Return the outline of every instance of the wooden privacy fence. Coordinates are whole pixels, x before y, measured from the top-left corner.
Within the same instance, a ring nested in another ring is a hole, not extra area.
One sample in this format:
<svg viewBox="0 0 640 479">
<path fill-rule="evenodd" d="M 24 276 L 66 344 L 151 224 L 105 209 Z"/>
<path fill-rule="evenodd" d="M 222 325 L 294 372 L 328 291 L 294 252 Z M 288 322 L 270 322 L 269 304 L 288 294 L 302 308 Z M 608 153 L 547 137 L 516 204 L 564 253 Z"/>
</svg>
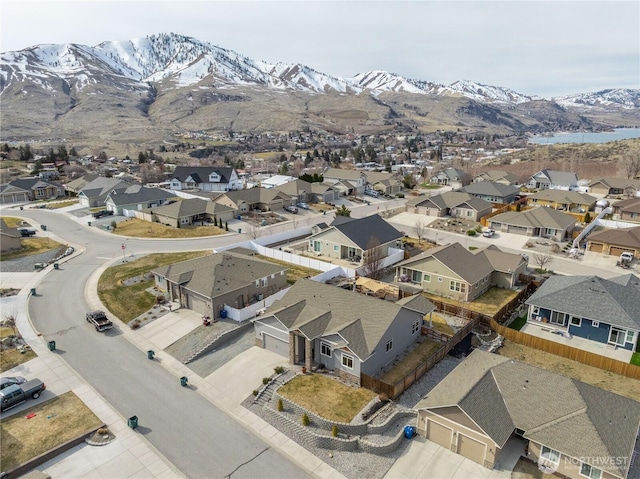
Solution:
<svg viewBox="0 0 640 479">
<path fill-rule="evenodd" d="M 492 318 L 490 324 L 492 329 L 507 339 L 517 343 L 553 354 L 591 366 L 636 379 L 640 379 L 640 367 L 638 366 L 579 349 L 570 346 L 518 331 L 501 325 Z"/>
<path fill-rule="evenodd" d="M 411 386 L 416 381 L 420 378 L 436 364 L 465 337 L 470 333 L 473 328 L 477 326 L 482 318 L 478 317 L 468 322 L 464 327 L 459 330 L 435 352 L 405 376 L 405 377 L 394 384 L 389 384 L 365 374 L 361 374 L 361 386 L 374 392 L 386 394 L 390 399 L 394 399 Z"/>
</svg>

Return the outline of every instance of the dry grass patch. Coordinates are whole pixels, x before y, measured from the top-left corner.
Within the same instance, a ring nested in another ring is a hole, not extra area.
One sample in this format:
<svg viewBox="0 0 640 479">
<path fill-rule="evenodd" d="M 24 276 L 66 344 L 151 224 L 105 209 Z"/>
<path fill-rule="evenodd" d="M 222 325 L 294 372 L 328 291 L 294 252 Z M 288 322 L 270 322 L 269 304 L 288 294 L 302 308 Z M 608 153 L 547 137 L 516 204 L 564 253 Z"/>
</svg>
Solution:
<svg viewBox="0 0 640 479">
<path fill-rule="evenodd" d="M 79 200 L 70 200 L 68 201 L 59 202 L 51 203 L 47 204 L 47 209 L 58 209 L 74 205 L 79 203 Z"/>
<path fill-rule="evenodd" d="M 23 220 L 21 218 L 4 216 L 0 216 L 0 219 L 4 220 L 6 224 L 9 228 L 16 228 L 20 226 Z"/>
<path fill-rule="evenodd" d="M 22 353 L 16 349 L 8 349 L 0 351 L 0 372 L 4 372 L 9 370 L 17 366 L 37 357 L 36 353 L 31 350 L 26 351 Z"/>
<path fill-rule="evenodd" d="M 210 250 L 195 252 L 160 254 L 154 254 L 143 257 L 131 262 L 116 265 L 109 268 L 100 277 L 98 285 L 98 292 L 100 299 L 107 309 L 117 317 L 124 322 L 128 322 L 150 309 L 155 303 L 156 299 L 154 295 L 148 293 L 146 289 L 153 286 L 154 280 L 144 280 L 130 286 L 123 285 L 125 280 L 143 275 L 158 267 L 180 262 L 210 254 Z"/>
<path fill-rule="evenodd" d="M 511 479 L 557 479 L 558 476 L 554 474 L 547 474 L 542 472 L 539 468 L 537 464 L 527 460 L 520 458 L 516 464 L 511 475 Z"/>
<path fill-rule="evenodd" d="M 287 282 L 290 284 L 294 284 L 298 279 L 305 278 L 316 275 L 321 273 L 321 271 L 289 263 L 262 255 L 255 255 L 254 257 L 271 263 L 281 265 L 289 268 L 287 271 Z"/>
<path fill-rule="evenodd" d="M 630 378 L 549 353 L 522 345 L 505 339 L 502 347 L 497 351 L 500 355 L 512 358 L 543 369 L 570 377 L 600 388 L 640 402 L 640 380 Z"/>
<path fill-rule="evenodd" d="M 310 204 L 310 208 L 314 210 L 321 211 L 331 211 L 335 209 L 335 207 L 325 203 L 326 204 L 313 203 L 315 204 Z"/>
<path fill-rule="evenodd" d="M 66 248 L 66 246 L 47 237 L 32 237 L 21 239 L 22 250 L 0 254 L 1 261 L 12 259 L 28 256 L 39 254 L 58 249 L 59 248 Z"/>
<path fill-rule="evenodd" d="M 432 323 L 432 329 L 440 332 L 446 334 L 453 336 L 455 334 L 455 330 L 449 325 L 444 317 L 436 313 L 432 313 L 431 317 Z"/>
<path fill-rule="evenodd" d="M 428 293 L 424 293 L 428 299 L 446 303 L 457 307 L 460 312 L 465 310 L 477 312 L 489 316 L 493 316 L 503 307 L 515 298 L 520 292 L 503 288 L 491 287 L 488 291 L 472 302 L 463 302 L 448 298 L 443 298 L 440 296 Z"/>
<path fill-rule="evenodd" d="M 158 238 L 188 238 L 212 236 L 227 233 L 223 228 L 212 226 L 203 226 L 184 228 L 176 228 L 146 221 L 135 218 L 132 218 L 127 220 L 120 222 L 114 230 L 114 234 L 123 236 L 147 238 L 149 237 Z"/>
<path fill-rule="evenodd" d="M 391 385 L 393 385 L 404 378 L 421 364 L 423 363 L 444 344 L 429 340 L 425 340 L 389 371 L 382 376 L 381 381 Z"/>
<path fill-rule="evenodd" d="M 0 441 L 2 445 L 2 450 L 0 454 L 0 467 L 2 471 L 7 471 L 76 437 L 89 432 L 99 427 L 102 423 L 73 392 L 68 392 L 11 417 L 4 419 L 0 422 Z M 25 418 L 28 412 L 37 414 L 29 420 Z"/>
<path fill-rule="evenodd" d="M 335 379 L 319 374 L 308 374 L 298 376 L 278 390 L 281 395 L 328 420 L 348 423 L 372 400 L 375 394 L 367 389 L 347 386 Z"/>
</svg>

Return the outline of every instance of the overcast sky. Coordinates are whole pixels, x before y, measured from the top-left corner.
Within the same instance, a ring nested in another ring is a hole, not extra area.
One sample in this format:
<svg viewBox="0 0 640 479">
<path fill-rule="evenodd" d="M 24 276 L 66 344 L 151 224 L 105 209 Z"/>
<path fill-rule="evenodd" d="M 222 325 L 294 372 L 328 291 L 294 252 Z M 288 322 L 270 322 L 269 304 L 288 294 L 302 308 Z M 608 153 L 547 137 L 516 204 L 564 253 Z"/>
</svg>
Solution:
<svg viewBox="0 0 640 479">
<path fill-rule="evenodd" d="M 599 1 L 373 1 L 198 1 L 62 1 L 0 0 L 1 51 L 5 52 L 45 43 L 78 43 L 92 46 L 107 40 L 127 40 L 157 33 L 181 33 L 235 51 L 253 59 L 273 62 L 300 63 L 330 75 L 345 77 L 372 70 L 383 70 L 411 78 L 446 84 L 463 79 L 485 84 L 510 88 L 520 93 L 546 97 L 616 88 L 640 88 L 640 1 Z"/>
</svg>

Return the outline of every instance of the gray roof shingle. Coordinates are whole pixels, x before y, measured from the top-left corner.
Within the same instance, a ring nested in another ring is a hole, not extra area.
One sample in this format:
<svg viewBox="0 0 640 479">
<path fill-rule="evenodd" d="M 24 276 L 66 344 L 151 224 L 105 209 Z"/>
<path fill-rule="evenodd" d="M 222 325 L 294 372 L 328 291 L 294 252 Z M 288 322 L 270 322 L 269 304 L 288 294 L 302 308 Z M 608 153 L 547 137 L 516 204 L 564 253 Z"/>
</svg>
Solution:
<svg viewBox="0 0 640 479">
<path fill-rule="evenodd" d="M 358 219 L 350 218 L 347 220 L 336 218 L 331 225 L 343 234 L 359 247 L 364 250 L 369 249 L 370 241 L 375 240 L 381 245 L 402 238 L 403 234 L 383 219 L 378 215 L 374 215 Z"/>
</svg>

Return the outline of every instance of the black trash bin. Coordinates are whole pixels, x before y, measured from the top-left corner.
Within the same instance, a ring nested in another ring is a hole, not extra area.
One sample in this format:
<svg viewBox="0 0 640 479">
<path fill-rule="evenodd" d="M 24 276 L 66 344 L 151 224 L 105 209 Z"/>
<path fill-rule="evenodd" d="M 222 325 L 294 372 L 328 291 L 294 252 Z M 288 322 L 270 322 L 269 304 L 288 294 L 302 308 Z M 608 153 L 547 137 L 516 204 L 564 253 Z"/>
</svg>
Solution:
<svg viewBox="0 0 640 479">
<path fill-rule="evenodd" d="M 56 342 L 54 341 L 49 341 L 48 343 L 48 347 L 50 351 L 55 351 L 56 349 Z"/>
<path fill-rule="evenodd" d="M 133 429 L 137 428 L 138 426 L 138 418 L 137 416 L 133 416 L 128 419 L 128 426 Z"/>
<path fill-rule="evenodd" d="M 59 270 L 59 265 L 58 263 L 55 263 L 53 264 L 54 270 Z"/>
<path fill-rule="evenodd" d="M 47 230 L 47 226 L 43 224 L 42 223 L 41 228 L 44 232 L 45 231 Z"/>
<path fill-rule="evenodd" d="M 36 296 L 36 288 L 31 288 L 31 294 L 32 296 Z"/>
<path fill-rule="evenodd" d="M 153 360 L 155 355 L 155 352 L 152 350 L 148 350 L 147 352 L 147 356 L 149 360 Z"/>
<path fill-rule="evenodd" d="M 188 378 L 185 376 L 184 376 L 180 378 L 180 383 L 182 387 L 187 387 L 188 383 Z"/>
</svg>

